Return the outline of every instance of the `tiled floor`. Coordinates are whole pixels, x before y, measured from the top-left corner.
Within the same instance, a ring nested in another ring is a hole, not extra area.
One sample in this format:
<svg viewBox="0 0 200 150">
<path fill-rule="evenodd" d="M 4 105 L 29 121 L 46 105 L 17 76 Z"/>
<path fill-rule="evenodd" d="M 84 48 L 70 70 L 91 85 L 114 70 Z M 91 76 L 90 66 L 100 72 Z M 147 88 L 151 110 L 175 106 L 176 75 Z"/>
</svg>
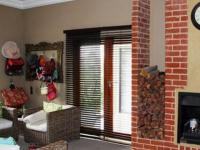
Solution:
<svg viewBox="0 0 200 150">
<path fill-rule="evenodd" d="M 80 140 L 76 140 L 69 143 L 69 150 L 131 150 L 131 147 L 126 145 L 121 145 L 113 143 L 111 143 L 103 141 L 96 140 L 90 139 L 81 138 Z"/>
<path fill-rule="evenodd" d="M 116 144 L 102 141 L 90 139 L 82 138 L 80 140 L 76 140 L 69 143 L 69 150 L 131 150 L 131 147 L 129 146 Z M 24 142 L 23 137 L 20 137 L 18 142 L 19 146 L 20 144 L 21 150 L 27 150 L 28 146 L 28 144 Z"/>
</svg>

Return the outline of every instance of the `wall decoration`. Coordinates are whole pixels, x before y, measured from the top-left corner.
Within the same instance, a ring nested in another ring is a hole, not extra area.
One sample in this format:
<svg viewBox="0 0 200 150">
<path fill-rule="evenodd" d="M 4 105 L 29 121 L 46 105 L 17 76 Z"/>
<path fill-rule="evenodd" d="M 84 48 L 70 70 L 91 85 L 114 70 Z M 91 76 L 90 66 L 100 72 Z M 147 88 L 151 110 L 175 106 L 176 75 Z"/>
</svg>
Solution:
<svg viewBox="0 0 200 150">
<path fill-rule="evenodd" d="M 191 16 L 191 20 L 193 24 L 196 28 L 200 30 L 200 2 L 196 4 L 192 10 Z"/>
<path fill-rule="evenodd" d="M 24 61 L 22 57 L 21 58 L 20 50 L 15 42 L 11 41 L 7 41 L 7 43 L 6 41 L 2 47 L 2 51 L 1 52 L 4 58 L 6 58 L 5 65 L 5 71 L 6 75 L 10 76 L 14 76 L 23 75 L 23 71 Z"/>
<path fill-rule="evenodd" d="M 25 45 L 26 51 L 26 80 L 30 81 L 35 80 L 39 80 L 47 82 L 55 81 L 54 82 L 62 83 L 63 81 L 63 77 L 62 60 L 64 44 L 64 42 L 58 42 L 52 43 L 42 42 L 38 44 L 27 44 Z"/>
</svg>

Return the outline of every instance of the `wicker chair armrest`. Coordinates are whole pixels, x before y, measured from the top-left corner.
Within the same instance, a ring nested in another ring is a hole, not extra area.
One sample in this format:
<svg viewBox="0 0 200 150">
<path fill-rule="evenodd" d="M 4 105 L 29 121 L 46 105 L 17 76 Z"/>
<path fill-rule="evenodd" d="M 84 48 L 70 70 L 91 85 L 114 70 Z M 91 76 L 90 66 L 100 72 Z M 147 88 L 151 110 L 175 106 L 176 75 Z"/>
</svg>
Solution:
<svg viewBox="0 0 200 150">
<path fill-rule="evenodd" d="M 35 107 L 37 108 L 32 108 L 24 110 L 23 115 L 23 117 L 25 117 L 32 114 L 37 112 L 43 109 L 42 107 Z"/>
<path fill-rule="evenodd" d="M 66 116 L 66 110 L 57 110 L 59 111 L 48 112 L 47 115 L 47 128 L 51 129 L 55 127 L 63 126 L 65 122 Z"/>
<path fill-rule="evenodd" d="M 59 117 L 61 117 L 57 114 L 64 114 L 70 111 L 72 111 L 72 109 L 76 108 L 73 106 L 71 107 L 66 109 L 56 110 L 58 111 L 47 112 L 47 120 L 48 118 L 51 119 L 51 117 L 56 117 L 54 116 Z"/>
<path fill-rule="evenodd" d="M 14 108 L 3 106 L 2 111 L 2 117 L 9 120 L 13 122 L 12 130 L 11 134 L 12 134 L 11 136 L 15 138 L 17 141 L 18 137 L 18 133 L 17 129 L 18 125 L 18 118 L 17 120 L 18 110 L 15 108 Z"/>
<path fill-rule="evenodd" d="M 56 130 L 60 130 L 61 127 L 64 131 L 66 127 L 66 119 L 68 118 L 67 116 L 72 113 L 72 110 L 76 107 L 72 107 L 70 108 L 64 109 L 56 111 L 50 112 L 47 113 L 47 129 L 48 131 L 52 131 L 52 130 L 56 132 Z"/>
<path fill-rule="evenodd" d="M 66 111 L 64 110 L 57 110 L 59 111 L 49 112 L 47 114 L 47 133 L 49 141 L 51 141 L 58 140 L 60 136 L 61 137 L 62 137 L 66 135 Z"/>
<path fill-rule="evenodd" d="M 3 106 L 2 111 L 2 117 L 6 119 L 10 120 L 14 122 L 17 122 L 17 110 L 18 109 L 14 108 Z"/>
</svg>

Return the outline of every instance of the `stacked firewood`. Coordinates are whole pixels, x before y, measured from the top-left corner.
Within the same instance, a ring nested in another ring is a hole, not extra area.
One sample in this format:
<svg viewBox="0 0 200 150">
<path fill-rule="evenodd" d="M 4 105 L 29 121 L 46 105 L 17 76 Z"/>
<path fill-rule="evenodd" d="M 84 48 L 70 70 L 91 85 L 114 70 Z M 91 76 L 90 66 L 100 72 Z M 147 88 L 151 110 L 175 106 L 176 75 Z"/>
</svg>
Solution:
<svg viewBox="0 0 200 150">
<path fill-rule="evenodd" d="M 165 88 L 165 84 L 164 86 L 165 81 L 165 77 L 164 73 L 159 72 L 157 66 L 153 66 L 151 67 L 147 67 L 142 69 L 140 73 L 139 82 L 139 91 L 138 112 L 138 124 L 139 136 L 143 138 L 159 139 L 163 139 L 164 133 L 164 106 Z"/>
</svg>

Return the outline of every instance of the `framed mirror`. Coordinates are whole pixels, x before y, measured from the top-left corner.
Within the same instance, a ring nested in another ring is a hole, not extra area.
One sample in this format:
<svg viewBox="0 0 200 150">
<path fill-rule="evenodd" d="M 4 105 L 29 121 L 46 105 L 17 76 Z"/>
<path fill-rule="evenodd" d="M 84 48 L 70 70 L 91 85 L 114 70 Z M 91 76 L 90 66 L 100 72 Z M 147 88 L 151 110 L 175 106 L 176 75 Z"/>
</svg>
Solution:
<svg viewBox="0 0 200 150">
<path fill-rule="evenodd" d="M 34 44 L 25 44 L 26 51 L 25 56 L 26 54 L 26 80 L 30 81 L 37 80 L 41 80 L 40 75 L 41 75 L 43 81 L 45 80 L 46 82 L 47 74 L 48 71 L 48 80 L 52 80 L 55 82 L 59 83 L 63 83 L 63 71 L 62 60 L 63 54 L 64 42 L 57 42 L 53 43 L 41 42 L 42 43 Z"/>
</svg>

